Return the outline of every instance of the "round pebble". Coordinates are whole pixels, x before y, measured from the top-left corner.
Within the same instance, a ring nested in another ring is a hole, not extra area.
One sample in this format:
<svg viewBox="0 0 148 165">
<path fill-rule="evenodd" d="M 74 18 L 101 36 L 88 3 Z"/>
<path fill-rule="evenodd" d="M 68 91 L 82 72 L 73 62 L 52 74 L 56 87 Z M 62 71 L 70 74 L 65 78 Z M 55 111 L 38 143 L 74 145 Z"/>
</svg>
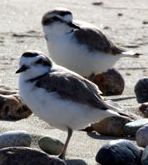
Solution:
<svg viewBox="0 0 148 165">
<path fill-rule="evenodd" d="M 148 165 L 148 145 L 143 152 L 141 160 L 142 165 Z"/>
<path fill-rule="evenodd" d="M 134 121 L 133 121 L 126 124 L 125 123 L 124 130 L 125 134 L 133 136 L 137 135 L 136 134 L 137 130 L 146 124 L 148 124 L 148 119 L 139 119 Z"/>
<path fill-rule="evenodd" d="M 40 148 L 44 151 L 52 155 L 57 155 L 61 153 L 59 152 L 61 152 L 64 145 L 62 142 L 56 139 L 49 137 L 45 137 L 41 138 L 38 142 Z"/>
<path fill-rule="evenodd" d="M 0 148 L 15 146 L 24 146 L 29 147 L 31 143 L 31 137 L 27 132 L 22 130 L 22 131 L 20 130 L 18 131 L 11 131 L 5 132 L 0 134 Z"/>
<path fill-rule="evenodd" d="M 143 78 L 145 79 L 140 79 L 135 86 L 135 89 L 134 89 L 137 99 L 138 102 L 141 103 L 148 102 L 148 78 Z"/>
<path fill-rule="evenodd" d="M 96 75 L 93 81 L 96 85 L 98 85 L 99 88 L 103 94 L 103 95 L 108 96 L 114 95 L 118 95 L 122 94 L 122 93 L 124 89 L 124 84 L 125 86 L 124 80 L 122 76 L 117 70 L 113 69 L 109 69 L 108 71 L 101 74 Z"/>
<path fill-rule="evenodd" d="M 98 152 L 96 156 L 96 161 L 102 165 L 140 165 L 141 157 L 141 150 L 131 142 L 128 140 L 113 140 L 108 144 L 104 145 Z"/>
<path fill-rule="evenodd" d="M 138 130 L 136 134 L 136 141 L 138 145 L 142 147 L 146 147 L 148 144 L 148 124 L 145 125 Z"/>
<path fill-rule="evenodd" d="M 0 149 L 0 165 L 66 165 L 66 163 L 64 161 L 57 158 L 50 157 L 50 156 L 45 153 L 42 152 L 38 150 L 29 148 L 27 147 L 10 147 L 6 148 Z"/>
</svg>

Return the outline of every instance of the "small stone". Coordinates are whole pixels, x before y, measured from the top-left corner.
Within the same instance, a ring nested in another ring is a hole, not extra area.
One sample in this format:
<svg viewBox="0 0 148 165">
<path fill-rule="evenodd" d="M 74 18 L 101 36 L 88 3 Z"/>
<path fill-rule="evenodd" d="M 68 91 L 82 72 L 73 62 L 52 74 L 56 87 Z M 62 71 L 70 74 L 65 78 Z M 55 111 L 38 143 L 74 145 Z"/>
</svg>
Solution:
<svg viewBox="0 0 148 165">
<path fill-rule="evenodd" d="M 148 165 L 148 145 L 144 150 L 142 156 L 141 161 L 142 165 Z"/>
<path fill-rule="evenodd" d="M 136 146 L 131 142 L 128 140 L 112 140 L 114 141 L 110 141 L 109 144 L 104 145 L 98 152 L 96 156 L 96 161 L 102 165 L 140 165 L 141 157 L 141 153 L 142 151 Z"/>
<path fill-rule="evenodd" d="M 6 148 L 0 149 L 0 165 L 66 165 L 66 163 L 64 161 L 57 158 L 50 157 L 50 156 L 45 153 L 42 152 L 38 150 L 25 147 L 10 147 Z"/>
<path fill-rule="evenodd" d="M 41 138 L 38 142 L 39 146 L 41 149 L 49 154 L 54 155 L 59 155 L 61 152 L 64 145 L 62 142 L 56 139 L 49 137 L 45 137 Z"/>
<path fill-rule="evenodd" d="M 0 134 L 0 148 L 15 146 L 22 146 L 29 147 L 31 143 L 31 136 L 25 131 L 17 130 L 19 131 L 8 131 Z"/>
<path fill-rule="evenodd" d="M 138 129 L 147 124 L 148 124 L 148 119 L 140 119 L 133 121 L 126 124 L 125 123 L 124 130 L 125 134 L 133 136 L 135 136 Z"/>
<path fill-rule="evenodd" d="M 107 96 L 114 95 L 118 95 L 122 94 L 122 93 L 124 89 L 124 80 L 120 73 L 114 69 L 112 69 L 108 70 L 108 71 L 101 74 L 96 75 L 96 76 L 93 81 L 97 86 L 98 84 L 99 89 L 102 91 L 103 95 Z"/>
<path fill-rule="evenodd" d="M 145 24 L 148 24 L 148 21 L 144 21 L 141 23 Z"/>
<path fill-rule="evenodd" d="M 148 144 L 148 124 L 145 125 L 139 129 L 138 130 L 136 133 L 136 141 L 138 145 L 142 147 L 146 147 Z"/>
<path fill-rule="evenodd" d="M 148 78 L 143 78 L 145 79 L 141 79 L 136 83 L 135 88 L 134 90 L 137 98 L 137 101 L 140 103 L 148 102 Z"/>
<path fill-rule="evenodd" d="M 25 105 L 22 102 L 19 96 L 20 95 L 15 94 L 5 95 L 0 94 L 0 119 L 9 120 L 17 120 L 25 118 L 32 114 L 31 110 Z"/>
<path fill-rule="evenodd" d="M 123 13 L 118 13 L 117 15 L 120 17 L 121 16 L 123 16 Z"/>
<path fill-rule="evenodd" d="M 103 4 L 103 2 L 102 1 L 99 1 L 91 3 L 96 6 L 104 5 Z"/>
<path fill-rule="evenodd" d="M 143 115 L 145 118 L 148 118 L 148 102 L 146 103 L 142 103 L 144 104 L 140 105 L 139 110 Z"/>
<path fill-rule="evenodd" d="M 91 126 L 93 129 L 95 131 L 101 134 L 111 136 L 115 136 L 119 137 L 125 135 L 123 128 L 125 124 L 131 121 L 129 118 L 118 116 L 111 116 L 113 117 L 106 118 L 103 120 L 97 123 L 92 124 Z"/>
</svg>

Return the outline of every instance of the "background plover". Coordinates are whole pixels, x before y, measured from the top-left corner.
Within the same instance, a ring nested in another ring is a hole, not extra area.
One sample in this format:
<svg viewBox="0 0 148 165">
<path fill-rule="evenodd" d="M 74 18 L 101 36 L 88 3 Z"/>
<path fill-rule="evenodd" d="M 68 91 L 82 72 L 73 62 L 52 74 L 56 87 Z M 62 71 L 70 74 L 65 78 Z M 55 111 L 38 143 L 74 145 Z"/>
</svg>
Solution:
<svg viewBox="0 0 148 165">
<path fill-rule="evenodd" d="M 64 158 L 69 141 L 72 134 L 73 130 L 79 130 L 84 128 L 88 125 L 93 122 L 98 121 L 110 116 L 116 116 L 123 115 L 117 108 L 106 103 L 100 95 L 100 91 L 96 85 L 76 73 L 58 65 L 44 55 L 43 53 L 35 51 L 30 51 L 23 53 L 20 59 L 19 69 L 15 73 L 20 73 L 19 80 L 19 91 L 23 101 L 34 113 L 51 125 L 62 130 L 68 131 L 68 135 L 63 150 L 60 155 L 60 158 Z"/>
<path fill-rule="evenodd" d="M 96 74 L 104 72 L 113 67 L 117 60 L 122 57 L 137 57 L 140 55 L 131 51 L 126 51 L 125 49 L 121 48 L 116 45 L 102 32 L 96 27 L 94 25 L 83 22 L 73 20 L 73 16 L 70 10 L 61 8 L 55 9 L 45 13 L 42 19 L 42 23 L 43 29 L 47 43 L 48 48 L 50 55 L 54 61 L 58 64 L 66 67 L 78 73 L 83 76 L 89 77 L 92 74 Z"/>
</svg>

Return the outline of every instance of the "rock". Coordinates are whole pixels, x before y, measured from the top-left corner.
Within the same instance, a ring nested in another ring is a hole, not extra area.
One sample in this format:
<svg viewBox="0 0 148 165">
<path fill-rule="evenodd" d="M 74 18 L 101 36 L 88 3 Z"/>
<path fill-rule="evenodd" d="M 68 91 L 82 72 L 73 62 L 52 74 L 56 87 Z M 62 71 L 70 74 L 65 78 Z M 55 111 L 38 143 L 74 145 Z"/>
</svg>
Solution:
<svg viewBox="0 0 148 165">
<path fill-rule="evenodd" d="M 148 24 L 148 21 L 143 21 L 142 24 Z"/>
<path fill-rule="evenodd" d="M 20 130 L 18 131 L 11 131 L 5 132 L 0 134 L 0 148 L 15 146 L 22 146 L 29 147 L 31 143 L 31 137 L 27 132 L 22 130 L 22 131 Z"/>
<path fill-rule="evenodd" d="M 15 90 L 13 90 L 8 87 L 1 85 L 0 88 L 0 94 L 6 95 L 17 94 L 17 91 Z"/>
<path fill-rule="evenodd" d="M 44 137 L 42 138 L 38 141 L 38 143 L 40 148 L 44 151 L 52 155 L 56 155 L 60 154 L 61 151 L 64 145 L 62 142 L 56 139 L 49 137 Z"/>
<path fill-rule="evenodd" d="M 139 110 L 143 115 L 145 118 L 148 118 L 148 102 L 146 103 L 142 103 L 144 104 L 140 105 Z"/>
<path fill-rule="evenodd" d="M 122 94 L 122 93 L 124 89 L 124 80 L 120 73 L 114 69 L 112 69 L 108 70 L 108 71 L 101 74 L 96 75 L 94 79 L 93 78 L 93 82 L 97 85 L 98 85 L 99 89 L 102 91 L 103 95 L 107 96 L 114 95 L 118 95 Z"/>
<path fill-rule="evenodd" d="M 19 96 L 15 94 L 5 95 L 0 94 L 0 119 L 9 120 L 17 120 L 25 118 L 32 114 L 31 110 L 25 105 L 22 102 Z"/>
<path fill-rule="evenodd" d="M 112 140 L 114 141 L 110 141 L 109 144 L 104 145 L 98 152 L 96 156 L 96 161 L 102 165 L 140 165 L 141 163 L 140 164 L 141 159 L 141 155 L 142 151 L 136 146 L 131 142 L 128 140 Z"/>
<path fill-rule="evenodd" d="M 91 3 L 96 6 L 99 6 L 105 4 L 101 1 L 99 1 Z"/>
<path fill-rule="evenodd" d="M 113 136 L 117 136 L 117 137 L 125 135 L 123 128 L 125 124 L 131 121 L 129 118 L 118 116 L 114 116 L 112 117 L 106 118 L 103 120 L 97 123 L 92 124 L 91 126 L 93 129 L 93 131 L 95 131 L 101 134 L 106 135 Z"/>
<path fill-rule="evenodd" d="M 119 13 L 117 14 L 119 17 L 123 16 L 123 13 Z"/>
<path fill-rule="evenodd" d="M 125 123 L 124 130 L 125 134 L 133 136 L 137 135 L 136 134 L 137 130 L 146 124 L 148 124 L 148 119 L 139 119 L 134 121 L 133 121 L 126 124 Z"/>
<path fill-rule="evenodd" d="M 148 165 L 148 145 L 143 152 L 141 160 L 141 164 L 144 165 Z"/>
<path fill-rule="evenodd" d="M 148 78 L 143 78 L 145 79 L 140 79 L 136 84 L 134 89 L 137 99 L 138 102 L 141 103 L 148 102 Z"/>
<path fill-rule="evenodd" d="M 138 145 L 142 147 L 146 147 L 148 144 L 148 124 L 145 125 L 139 129 L 138 130 L 136 133 L 136 141 Z"/>
<path fill-rule="evenodd" d="M 0 149 L 0 165 L 66 165 L 66 163 L 60 159 L 51 157 L 45 153 L 42 152 L 38 150 L 25 147 L 10 147 L 6 148 Z"/>
</svg>

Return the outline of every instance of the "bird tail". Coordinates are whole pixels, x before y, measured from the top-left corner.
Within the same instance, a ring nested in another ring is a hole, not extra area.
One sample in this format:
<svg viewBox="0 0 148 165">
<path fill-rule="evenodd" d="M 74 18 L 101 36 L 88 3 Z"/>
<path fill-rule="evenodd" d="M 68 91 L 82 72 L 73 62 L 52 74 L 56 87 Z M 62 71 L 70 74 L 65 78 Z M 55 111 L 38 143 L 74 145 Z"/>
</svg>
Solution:
<svg viewBox="0 0 148 165">
<path fill-rule="evenodd" d="M 143 54 L 139 53 L 136 53 L 132 51 L 124 51 L 120 54 L 124 56 L 122 57 L 130 57 L 137 58 Z"/>
</svg>

